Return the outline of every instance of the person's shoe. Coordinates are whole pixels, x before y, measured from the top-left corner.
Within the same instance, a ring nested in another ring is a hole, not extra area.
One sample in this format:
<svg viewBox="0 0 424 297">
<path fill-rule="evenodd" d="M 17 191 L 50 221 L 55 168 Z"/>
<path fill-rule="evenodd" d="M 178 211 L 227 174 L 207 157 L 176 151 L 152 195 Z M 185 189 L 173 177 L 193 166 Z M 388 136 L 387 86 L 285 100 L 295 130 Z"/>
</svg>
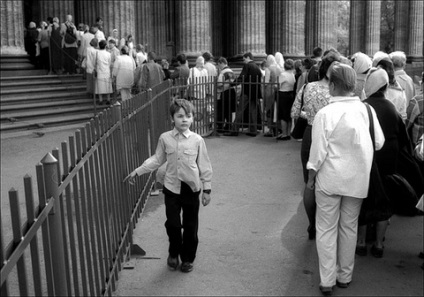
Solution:
<svg viewBox="0 0 424 297">
<path fill-rule="evenodd" d="M 374 257 L 378 258 L 382 258 L 383 257 L 384 247 L 382 248 L 377 248 L 374 244 L 371 249 L 371 253 Z"/>
<path fill-rule="evenodd" d="M 355 250 L 355 254 L 356 254 L 360 256 L 366 256 L 367 254 L 367 247 L 366 245 L 364 246 L 357 245 Z"/>
<path fill-rule="evenodd" d="M 347 283 L 340 282 L 336 280 L 336 283 L 337 287 L 342 288 L 348 288 L 350 283 L 351 282 L 345 282 Z"/>
<path fill-rule="evenodd" d="M 263 135 L 265 137 L 272 137 L 275 135 L 271 132 L 268 132 Z"/>
<path fill-rule="evenodd" d="M 192 271 L 194 267 L 193 264 L 194 263 L 188 262 L 183 262 L 181 266 L 181 271 L 187 273 Z"/>
<path fill-rule="evenodd" d="M 286 141 L 291 139 L 291 137 L 289 136 L 283 136 L 281 135 L 279 136 L 275 139 L 280 140 Z"/>
<path fill-rule="evenodd" d="M 308 235 L 309 240 L 314 240 L 316 237 L 316 231 L 315 227 L 311 226 L 309 226 L 307 230 L 308 234 Z"/>
<path fill-rule="evenodd" d="M 227 132 L 222 135 L 226 136 L 238 136 L 238 132 Z"/>
<path fill-rule="evenodd" d="M 245 134 L 252 137 L 256 137 L 257 135 L 257 133 L 249 132 Z"/>
<path fill-rule="evenodd" d="M 420 252 L 418 256 L 419 258 L 424 259 L 424 252 Z"/>
<path fill-rule="evenodd" d="M 319 286 L 319 288 L 321 292 L 324 296 L 331 296 L 332 294 L 332 287 Z"/>
<path fill-rule="evenodd" d="M 169 255 L 167 260 L 167 264 L 170 270 L 176 270 L 179 264 L 179 261 L 178 257 L 176 257 L 174 258 Z"/>
</svg>

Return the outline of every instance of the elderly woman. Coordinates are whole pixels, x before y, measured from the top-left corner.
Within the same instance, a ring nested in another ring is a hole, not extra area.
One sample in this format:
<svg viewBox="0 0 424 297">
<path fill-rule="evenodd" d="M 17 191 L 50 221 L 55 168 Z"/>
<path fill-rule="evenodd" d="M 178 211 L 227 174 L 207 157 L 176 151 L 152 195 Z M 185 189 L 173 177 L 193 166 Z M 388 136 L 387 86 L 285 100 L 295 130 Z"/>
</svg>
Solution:
<svg viewBox="0 0 424 297">
<path fill-rule="evenodd" d="M 265 85 L 264 89 L 265 105 L 265 112 L 267 119 L 267 124 L 269 131 L 263 135 L 266 137 L 270 137 L 277 136 L 277 131 L 276 127 L 273 127 L 273 121 L 274 104 L 276 100 L 276 92 L 278 88 L 278 78 L 282 72 L 280 68 L 277 64 L 274 55 L 268 55 L 267 57 L 265 71 Z"/>
<path fill-rule="evenodd" d="M 295 97 L 294 87 L 295 83 L 294 68 L 294 61 L 291 59 L 287 59 L 284 64 L 284 71 L 282 71 L 279 77 L 279 86 L 277 104 L 277 118 L 281 123 L 282 133 L 276 137 L 277 140 L 282 140 L 286 141 L 291 139 L 290 135 L 291 125 L 291 110 Z"/>
<path fill-rule="evenodd" d="M 95 68 L 97 72 L 97 77 L 95 80 L 94 91 L 96 92 L 94 93 L 99 95 L 99 103 L 100 105 L 104 104 L 103 95 L 106 95 L 107 99 L 106 100 L 106 104 L 110 104 L 110 95 L 113 91 L 112 87 L 111 70 L 111 54 L 105 50 L 107 44 L 106 40 L 100 40 L 99 43 L 99 49 L 96 54 L 97 54 L 95 61 Z"/>
<path fill-rule="evenodd" d="M 205 61 L 203 57 L 199 56 L 196 61 L 196 66 L 190 69 L 188 81 L 188 85 L 196 85 L 193 87 L 189 87 L 188 94 L 188 98 L 186 99 L 193 100 L 201 100 L 205 99 L 206 95 L 206 89 L 205 85 L 208 74 L 207 70 L 204 67 Z M 197 84 L 202 84 L 198 86 Z"/>
<path fill-rule="evenodd" d="M 327 72 L 331 64 L 335 61 L 340 61 L 340 56 L 338 53 L 330 52 L 322 58 L 318 72 L 320 80 L 315 82 L 310 82 L 303 88 L 299 91 L 293 104 L 291 111 L 291 117 L 296 119 L 301 115 L 307 119 L 308 125 L 303 136 L 301 150 L 301 159 L 305 185 L 308 180 L 308 173 L 306 166 L 309 156 L 311 144 L 311 136 L 312 126 L 316 113 L 322 108 L 328 104 L 330 98 Z M 308 195 L 307 189 L 305 189 L 303 200 L 309 222 L 308 233 L 311 240 L 315 238 L 315 214 L 316 206 L 314 194 Z M 303 107 L 301 111 L 301 103 L 303 99 Z"/>
<path fill-rule="evenodd" d="M 134 83 L 134 71 L 136 68 L 135 62 L 133 58 L 129 56 L 129 50 L 127 46 L 124 46 L 121 50 L 121 56 L 117 56 L 113 66 L 113 70 L 112 74 L 113 78 L 116 82 L 116 90 L 120 92 L 122 101 L 126 100 L 131 98 L 131 89 Z"/>
<path fill-rule="evenodd" d="M 307 187 L 311 190 L 315 189 L 317 207 L 316 216 L 316 242 L 319 260 L 320 281 L 320 290 L 325 295 L 331 295 L 333 286 L 347 288 L 352 279 L 356 244 L 358 219 L 363 199 L 367 197 L 369 184 L 369 178 L 373 157 L 373 145 L 369 128 L 370 122 L 366 106 L 360 100 L 358 96 L 352 96 L 355 89 L 356 75 L 355 70 L 350 66 L 335 62 L 329 70 L 329 88 L 331 99 L 328 105 L 319 110 L 315 117 L 312 130 L 312 144 L 307 168 L 309 172 Z M 384 136 L 374 110 L 370 107 L 374 124 L 376 151 L 384 145 Z"/>
<path fill-rule="evenodd" d="M 353 67 L 356 72 L 357 76 L 355 91 L 354 95 L 360 97 L 361 100 L 365 99 L 365 95 L 364 90 L 365 80 L 368 73 L 372 66 L 372 61 L 370 57 L 360 51 L 352 56 Z"/>
<path fill-rule="evenodd" d="M 408 144 L 408 139 L 403 121 L 393 104 L 386 99 L 385 95 L 389 85 L 389 77 L 384 69 L 376 68 L 372 68 L 368 77 L 365 83 L 365 91 L 367 98 L 364 102 L 366 102 L 374 108 L 386 140 L 383 147 L 380 151 L 375 152 L 375 159 L 384 187 L 388 189 L 390 180 L 384 177 L 395 174 L 398 170 L 399 149 Z M 388 219 L 392 216 L 392 211 L 389 200 L 385 201 L 379 201 L 378 208 L 371 204 L 366 200 L 363 204 L 359 221 L 358 240 L 356 250 L 356 254 L 363 256 L 367 254 L 366 238 L 367 224 L 375 223 L 376 227 L 376 240 L 371 249 L 371 253 L 374 257 L 381 258 L 383 255 L 383 242 L 388 224 Z"/>
</svg>

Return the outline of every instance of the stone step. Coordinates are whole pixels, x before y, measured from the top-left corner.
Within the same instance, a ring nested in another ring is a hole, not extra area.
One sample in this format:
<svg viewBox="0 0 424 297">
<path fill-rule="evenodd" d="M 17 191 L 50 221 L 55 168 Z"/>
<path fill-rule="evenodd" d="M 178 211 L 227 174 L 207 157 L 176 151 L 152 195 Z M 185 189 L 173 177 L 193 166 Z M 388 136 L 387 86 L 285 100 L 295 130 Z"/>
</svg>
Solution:
<svg viewBox="0 0 424 297">
<path fill-rule="evenodd" d="M 28 93 L 34 94 L 43 92 L 45 93 L 69 91 L 82 91 L 86 90 L 86 85 L 80 83 L 78 84 L 54 84 L 46 85 L 48 84 L 30 86 L 24 87 L 9 87 L 1 89 L 0 94 L 3 96 L 7 95 L 20 94 L 24 91 Z"/>
<path fill-rule="evenodd" d="M 86 90 L 82 91 L 65 91 L 58 93 L 50 93 L 46 92 L 33 94 L 19 94 L 7 95 L 1 96 L 1 100 L 0 102 L 2 106 L 9 104 L 15 104 L 20 103 L 24 104 L 32 102 L 44 102 L 58 100 L 72 99 L 76 99 L 83 98 L 88 96 Z"/>
<path fill-rule="evenodd" d="M 7 121 L 10 119 L 16 119 L 17 121 L 31 119 L 35 119 L 39 117 L 49 116 L 54 115 L 60 115 L 60 114 L 64 115 L 70 113 L 91 111 L 95 112 L 93 106 L 89 104 L 81 105 L 73 106 L 46 108 L 34 110 L 24 110 L 4 112 L 2 111 L 0 115 L 0 119 L 2 122 Z"/>
<path fill-rule="evenodd" d="M 73 124 L 87 122 L 93 117 L 93 112 L 83 112 L 81 113 L 75 113 L 67 115 L 57 115 L 46 117 L 32 119 L 20 121 L 12 122 L 5 122 L 0 124 L 0 132 L 10 132 L 27 130 L 43 128 L 57 126 Z"/>
<path fill-rule="evenodd" d="M 21 110 L 30 110 L 42 108 L 49 108 L 62 107 L 76 105 L 89 105 L 93 106 L 93 98 L 91 98 L 85 97 L 87 98 L 77 99 L 71 99 L 59 101 L 38 102 L 22 104 L 14 104 L 6 105 L 1 107 L 1 112 L 7 112 Z"/>
</svg>

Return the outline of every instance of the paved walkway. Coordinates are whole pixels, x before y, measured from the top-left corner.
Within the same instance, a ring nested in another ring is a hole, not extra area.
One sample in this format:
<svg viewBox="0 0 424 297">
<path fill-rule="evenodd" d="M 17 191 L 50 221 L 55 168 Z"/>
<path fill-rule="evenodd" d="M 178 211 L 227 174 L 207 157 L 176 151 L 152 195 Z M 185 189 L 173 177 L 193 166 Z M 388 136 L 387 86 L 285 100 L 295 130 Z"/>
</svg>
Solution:
<svg viewBox="0 0 424 297">
<path fill-rule="evenodd" d="M 319 277 L 315 242 L 307 239 L 307 221 L 301 198 L 302 181 L 299 151 L 300 143 L 293 140 L 285 142 L 259 136 L 254 138 L 241 135 L 237 137 L 211 137 L 206 140 L 214 171 L 212 201 L 209 206 L 200 208 L 199 245 L 194 271 L 188 274 L 169 271 L 166 266 L 168 242 L 164 226 L 165 212 L 162 194 L 150 198 L 135 230 L 134 241 L 146 251 L 145 258 L 133 259 L 134 269 L 121 271 L 114 296 L 167 295 L 255 295 L 268 296 L 273 295 L 286 296 L 301 295 L 306 296 L 319 295 Z M 394 216 L 388 229 L 384 258 L 357 257 L 353 282 L 348 289 L 335 288 L 334 295 L 347 296 L 423 296 L 423 271 L 420 267 L 422 261 L 416 256 L 423 248 L 423 217 L 402 217 Z M 60 131 L 45 134 L 42 138 L 33 135 L 1 140 L 1 198 L 3 222 L 7 219 L 4 215 L 4 204 L 8 204 L 7 191 L 13 186 L 21 192 L 22 178 L 27 172 L 35 177 L 35 165 L 47 152 L 60 145 L 74 131 Z"/>
<path fill-rule="evenodd" d="M 194 271 L 188 274 L 168 270 L 166 264 L 168 241 L 164 226 L 165 210 L 162 194 L 150 198 L 135 231 L 134 242 L 146 251 L 145 258 L 133 259 L 134 269 L 121 271 L 115 296 L 166 295 L 257 295 L 268 296 L 319 295 L 319 275 L 315 242 L 307 239 L 307 221 L 301 197 L 302 181 L 299 149 L 300 143 L 293 140 L 285 142 L 259 136 L 255 138 L 242 135 L 238 137 L 213 137 L 206 140 L 214 171 L 212 198 L 211 204 L 200 209 L 199 246 Z M 353 282 L 348 289 L 335 289 L 334 294 L 343 296 L 362 295 L 386 296 L 423 295 L 423 270 L 419 267 L 422 262 L 417 256 L 419 251 L 423 249 L 423 217 L 402 217 L 394 216 L 387 232 L 385 255 L 381 260 L 370 256 L 357 258 Z"/>
</svg>

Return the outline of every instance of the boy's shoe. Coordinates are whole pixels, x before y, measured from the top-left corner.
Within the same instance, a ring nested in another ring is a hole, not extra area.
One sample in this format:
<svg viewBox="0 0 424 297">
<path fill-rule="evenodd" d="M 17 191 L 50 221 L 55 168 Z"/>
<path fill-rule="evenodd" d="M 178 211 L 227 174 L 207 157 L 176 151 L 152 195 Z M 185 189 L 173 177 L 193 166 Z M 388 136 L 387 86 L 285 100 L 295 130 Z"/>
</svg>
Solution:
<svg viewBox="0 0 424 297">
<path fill-rule="evenodd" d="M 378 258 L 382 258 L 383 257 L 384 247 L 382 248 L 377 248 L 374 244 L 371 249 L 371 253 L 374 257 Z"/>
<path fill-rule="evenodd" d="M 357 245 L 355 250 L 355 254 L 356 254 L 360 256 L 366 256 L 367 254 L 367 246 L 365 245 L 366 246 Z"/>
<path fill-rule="evenodd" d="M 169 269 L 174 270 L 176 270 L 179 264 L 179 260 L 178 257 L 176 257 L 174 258 L 169 255 L 167 260 L 167 264 L 169 268 Z"/>
<path fill-rule="evenodd" d="M 181 266 L 181 271 L 187 273 L 192 271 L 194 267 L 193 264 L 194 263 L 188 262 L 183 262 Z"/>
</svg>

